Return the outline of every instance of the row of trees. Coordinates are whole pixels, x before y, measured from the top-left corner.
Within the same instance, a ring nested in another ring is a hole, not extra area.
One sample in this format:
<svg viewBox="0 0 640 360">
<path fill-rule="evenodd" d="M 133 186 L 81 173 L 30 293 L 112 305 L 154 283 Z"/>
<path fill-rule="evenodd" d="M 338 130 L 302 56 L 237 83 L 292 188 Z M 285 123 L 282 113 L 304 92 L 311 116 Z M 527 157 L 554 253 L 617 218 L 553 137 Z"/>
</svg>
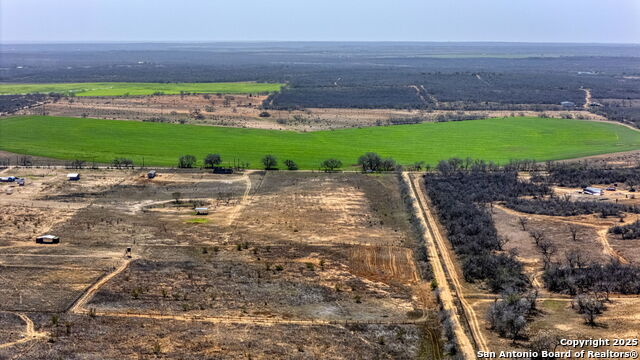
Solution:
<svg viewBox="0 0 640 360">
<path fill-rule="evenodd" d="M 628 206 L 619 204 L 600 201 L 573 201 L 568 197 L 562 197 L 552 196 L 549 198 L 536 198 L 532 199 L 512 198 L 508 199 L 505 204 L 508 207 L 517 211 L 531 214 L 535 214 L 557 216 L 571 216 L 587 214 L 599 214 L 604 218 L 612 216 L 620 216 L 622 212 L 639 213 L 640 209 L 635 206 Z"/>
<path fill-rule="evenodd" d="M 594 184 L 605 184 L 624 183 L 632 188 L 640 183 L 640 167 L 626 168 L 615 168 L 611 169 L 593 166 L 585 163 L 562 164 L 560 163 L 552 166 L 549 172 L 548 181 L 562 186 L 573 187 L 585 187 Z"/>
<path fill-rule="evenodd" d="M 400 167 L 393 158 L 383 158 L 379 155 L 372 152 L 368 152 L 359 157 L 358 164 L 362 169 L 363 172 L 372 172 L 395 171 L 400 169 Z M 319 165 L 319 168 L 324 171 L 329 172 L 335 171 L 343 167 L 342 161 L 335 158 L 330 158 L 322 161 Z M 274 170 L 278 169 L 279 160 L 274 154 L 267 154 L 260 160 L 265 170 Z M 181 155 L 178 160 L 178 168 L 192 168 L 196 166 L 197 160 L 194 155 Z M 222 157 L 218 154 L 208 154 L 203 161 L 205 168 L 213 168 L 222 164 Z M 298 170 L 299 168 L 296 162 L 290 159 L 285 159 L 283 163 L 287 170 Z M 420 171 L 424 166 L 424 162 L 417 162 L 412 166 Z"/>
<path fill-rule="evenodd" d="M 320 169 L 329 172 L 337 170 L 343 166 L 342 162 L 340 160 L 333 158 L 324 160 L 320 164 Z M 194 155 L 181 155 L 178 160 L 178 168 L 194 168 L 198 162 Z M 260 160 L 265 170 L 276 170 L 278 167 L 278 159 L 275 155 L 267 154 Z M 220 166 L 222 163 L 222 157 L 218 154 L 208 154 L 203 161 L 204 167 L 207 168 L 214 168 Z M 296 162 L 287 158 L 283 163 L 288 170 L 298 170 L 299 168 Z M 247 163 L 245 167 L 249 167 Z"/>
</svg>

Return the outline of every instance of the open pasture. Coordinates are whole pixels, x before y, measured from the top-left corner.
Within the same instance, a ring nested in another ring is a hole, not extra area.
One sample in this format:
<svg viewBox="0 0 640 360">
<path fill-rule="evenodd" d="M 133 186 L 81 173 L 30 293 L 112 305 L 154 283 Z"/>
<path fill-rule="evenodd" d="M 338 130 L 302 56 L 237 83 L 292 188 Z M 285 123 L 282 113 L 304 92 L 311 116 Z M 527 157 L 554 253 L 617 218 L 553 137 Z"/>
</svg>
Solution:
<svg viewBox="0 0 640 360">
<path fill-rule="evenodd" d="M 32 84 L 14 84 L 4 83 L 0 84 L 0 95 L 40 93 L 60 93 L 66 95 L 87 96 L 133 96 L 150 95 L 158 93 L 168 94 L 193 93 L 219 93 L 230 94 L 263 93 L 274 92 L 280 90 L 282 84 L 268 83 L 240 82 L 220 83 L 154 83 L 132 82 L 100 82 L 88 83 L 54 83 Z"/>
<path fill-rule="evenodd" d="M 287 159 L 295 160 L 302 169 L 317 169 L 321 161 L 331 157 L 341 159 L 346 168 L 353 165 L 361 154 L 370 151 L 392 157 L 401 164 L 423 161 L 433 164 L 440 160 L 455 156 L 463 158 L 472 157 L 504 163 L 512 159 L 557 160 L 640 149 L 640 133 L 623 126 L 609 123 L 574 120 L 520 117 L 441 123 L 430 123 L 303 133 L 284 131 L 196 126 L 54 117 L 31 116 L 0 119 L 0 149 L 11 152 L 63 159 L 79 159 L 107 163 L 117 157 L 128 157 L 138 164 L 165 166 L 175 166 L 180 155 L 194 154 L 200 162 L 207 153 L 219 153 L 225 161 L 236 159 L 249 163 L 251 168 L 261 168 L 260 159 L 266 154 L 274 154 L 281 162 Z"/>
<path fill-rule="evenodd" d="M 67 182 L 63 168 L 8 168 L 1 171 L 28 179 L 24 187 L 0 184 L 0 206 L 11 210 L 0 236 L 8 241 L 2 245 L 0 286 L 7 290 L 0 295 L 0 359 L 19 353 L 30 359 L 49 359 L 54 354 L 84 354 L 89 357 L 135 359 L 152 355 L 187 359 L 199 356 L 227 358 L 277 358 L 293 352 L 316 358 L 340 358 L 346 346 L 364 356 L 400 359 L 437 358 L 440 350 L 434 300 L 429 290 L 428 275 L 415 259 L 416 238 L 395 175 L 339 174 L 248 171 L 231 175 L 162 170 L 154 180 L 146 179 L 144 171 L 126 170 L 83 169 L 81 181 Z M 27 326 L 30 320 L 43 340 L 31 340 L 13 344 Z M 60 245 L 38 245 L 32 239 L 43 232 L 61 236 Z M 209 215 L 196 215 L 193 206 L 208 206 Z M 17 211 L 16 201 L 27 205 L 30 211 Z M 46 214 L 57 214 L 58 222 L 46 221 Z M 284 340 L 276 344 L 268 340 L 276 336 Z M 125 257 L 125 249 L 131 247 L 132 258 Z M 183 338 L 184 331 L 195 331 L 194 335 Z M 301 335 L 312 341 L 300 342 Z"/>
</svg>

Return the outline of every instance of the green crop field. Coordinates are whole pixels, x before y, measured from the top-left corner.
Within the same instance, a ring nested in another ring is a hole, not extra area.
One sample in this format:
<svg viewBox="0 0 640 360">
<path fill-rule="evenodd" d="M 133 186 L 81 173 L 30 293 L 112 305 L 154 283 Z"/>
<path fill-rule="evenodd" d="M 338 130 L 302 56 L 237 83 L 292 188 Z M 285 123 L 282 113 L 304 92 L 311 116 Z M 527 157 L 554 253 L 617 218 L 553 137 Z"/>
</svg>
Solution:
<svg viewBox="0 0 640 360">
<path fill-rule="evenodd" d="M 14 84 L 0 83 L 0 95 L 15 94 L 44 93 L 59 93 L 67 95 L 72 94 L 79 96 L 123 96 L 150 95 L 155 93 L 172 94 L 178 94 L 182 91 L 189 93 L 222 93 L 229 94 L 262 93 L 279 91 L 283 84 L 243 82 L 225 83 L 137 83 L 105 82 L 103 83 L 61 83 L 39 84 Z"/>
<path fill-rule="evenodd" d="M 455 156 L 479 158 L 503 163 L 511 159 L 553 160 L 640 149 L 640 132 L 616 124 L 590 121 L 537 118 L 508 118 L 353 129 L 301 133 L 286 131 L 213 127 L 107 120 L 37 116 L 0 118 L 0 150 L 63 159 L 80 159 L 107 163 L 116 157 L 129 157 L 138 165 L 144 159 L 146 165 L 175 166 L 179 155 L 194 154 L 200 162 L 207 153 L 220 153 L 225 161 L 230 161 L 235 158 L 259 168 L 262 156 L 270 153 L 276 155 L 279 160 L 292 159 L 303 169 L 315 169 L 322 160 L 332 157 L 341 159 L 346 167 L 355 164 L 359 155 L 369 151 L 392 157 L 402 164 L 423 161 L 433 164 L 439 160 Z"/>
</svg>

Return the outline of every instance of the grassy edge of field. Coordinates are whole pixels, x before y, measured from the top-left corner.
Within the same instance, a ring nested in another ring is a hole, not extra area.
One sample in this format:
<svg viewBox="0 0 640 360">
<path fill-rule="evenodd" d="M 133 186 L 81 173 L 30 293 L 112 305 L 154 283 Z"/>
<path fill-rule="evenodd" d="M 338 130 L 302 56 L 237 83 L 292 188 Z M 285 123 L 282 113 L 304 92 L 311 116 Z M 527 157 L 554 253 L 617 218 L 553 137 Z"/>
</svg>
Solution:
<svg viewBox="0 0 640 360">
<path fill-rule="evenodd" d="M 332 157 L 341 159 L 346 169 L 354 165 L 358 156 L 367 151 L 374 151 L 393 158 L 404 165 L 419 161 L 435 164 L 439 160 L 454 156 L 478 158 L 504 163 L 511 159 L 560 160 L 640 149 L 640 132 L 612 123 L 577 120 L 532 118 L 503 118 L 444 123 L 432 123 L 300 133 L 288 131 L 213 127 L 41 116 L 22 116 L 0 119 L 0 149 L 15 153 L 69 160 L 77 159 L 107 163 L 116 157 L 129 157 L 137 164 L 161 166 L 175 166 L 179 154 L 194 154 L 200 162 L 207 153 L 220 153 L 225 161 L 239 160 L 250 163 L 252 168 L 260 168 L 260 158 L 267 153 L 275 154 L 281 162 L 287 158 L 296 161 L 301 169 L 316 169 L 322 160 Z"/>
<path fill-rule="evenodd" d="M 143 96 L 156 94 L 171 95 L 181 94 L 181 92 L 201 94 L 215 94 L 219 93 L 226 94 L 270 93 L 279 91 L 285 84 L 275 83 L 241 82 L 190 83 L 153 83 L 131 82 L 88 82 L 86 83 L 0 83 L 0 95 L 14 95 L 59 93 L 68 96 Z"/>
</svg>

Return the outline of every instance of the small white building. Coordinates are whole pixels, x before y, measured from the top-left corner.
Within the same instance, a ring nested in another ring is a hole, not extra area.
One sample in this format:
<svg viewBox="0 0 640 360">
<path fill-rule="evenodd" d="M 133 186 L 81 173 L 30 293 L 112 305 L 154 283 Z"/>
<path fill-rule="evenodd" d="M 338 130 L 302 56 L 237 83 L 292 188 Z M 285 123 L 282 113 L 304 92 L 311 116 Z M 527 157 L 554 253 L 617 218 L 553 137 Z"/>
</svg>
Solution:
<svg viewBox="0 0 640 360">
<path fill-rule="evenodd" d="M 47 234 L 49 235 L 44 235 L 36 237 L 36 243 L 41 244 L 55 244 L 59 243 L 60 239 L 58 236 Z"/>
<path fill-rule="evenodd" d="M 71 173 L 67 174 L 67 180 L 72 181 L 76 181 L 80 180 L 80 174 L 78 173 Z"/>
<path fill-rule="evenodd" d="M 196 213 L 196 215 L 208 215 L 208 208 L 204 207 L 199 207 L 194 209 Z"/>
<path fill-rule="evenodd" d="M 592 187 L 587 187 L 583 189 L 583 193 L 589 195 L 603 195 L 604 191 L 603 189 Z"/>
</svg>

